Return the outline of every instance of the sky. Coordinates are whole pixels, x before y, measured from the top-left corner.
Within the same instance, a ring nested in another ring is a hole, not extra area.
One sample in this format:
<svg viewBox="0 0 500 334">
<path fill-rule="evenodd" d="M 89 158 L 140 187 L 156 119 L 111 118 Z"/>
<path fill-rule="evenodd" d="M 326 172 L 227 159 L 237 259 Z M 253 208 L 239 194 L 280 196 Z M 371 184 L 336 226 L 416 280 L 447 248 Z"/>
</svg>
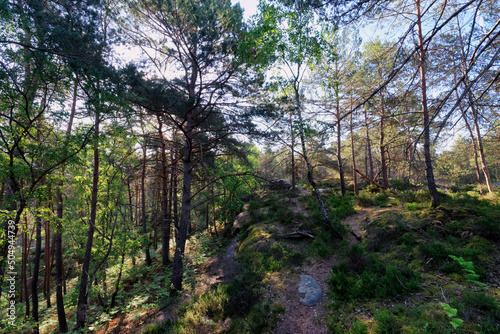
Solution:
<svg viewBox="0 0 500 334">
<path fill-rule="evenodd" d="M 252 15 L 256 14 L 257 10 L 257 6 L 259 2 L 259 0 L 244 0 L 240 1 L 236 0 L 232 0 L 232 4 L 240 3 L 240 5 L 244 10 L 244 16 L 245 20 L 248 20 Z"/>
</svg>

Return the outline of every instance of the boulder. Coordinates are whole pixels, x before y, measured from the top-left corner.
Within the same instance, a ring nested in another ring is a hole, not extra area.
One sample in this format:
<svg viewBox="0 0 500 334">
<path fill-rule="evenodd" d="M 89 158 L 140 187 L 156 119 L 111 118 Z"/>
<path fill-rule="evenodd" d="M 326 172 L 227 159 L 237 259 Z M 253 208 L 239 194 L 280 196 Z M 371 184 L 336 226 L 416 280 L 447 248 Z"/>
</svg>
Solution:
<svg viewBox="0 0 500 334">
<path fill-rule="evenodd" d="M 300 293 L 305 293 L 305 297 L 300 299 L 300 302 L 304 305 L 309 306 L 313 306 L 317 304 L 320 300 L 322 296 L 322 289 L 314 278 L 308 275 L 300 275 L 300 279 L 298 291 Z"/>
<path fill-rule="evenodd" d="M 268 186 L 270 190 L 287 190 L 291 188 L 292 186 L 291 182 L 286 180 L 280 179 L 273 179 L 275 180 L 270 180 Z"/>
<path fill-rule="evenodd" d="M 245 211 L 243 211 L 238 215 L 233 224 L 233 234 L 236 235 L 240 230 L 243 225 L 244 224 L 251 220 L 249 219 L 251 218 L 249 212 Z"/>
</svg>

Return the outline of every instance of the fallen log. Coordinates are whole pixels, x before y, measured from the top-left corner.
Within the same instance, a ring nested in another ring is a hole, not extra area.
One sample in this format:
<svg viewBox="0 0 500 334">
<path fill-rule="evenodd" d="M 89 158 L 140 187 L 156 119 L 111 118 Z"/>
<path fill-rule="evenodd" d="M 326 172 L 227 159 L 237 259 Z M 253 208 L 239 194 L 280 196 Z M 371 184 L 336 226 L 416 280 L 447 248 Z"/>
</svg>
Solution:
<svg viewBox="0 0 500 334">
<path fill-rule="evenodd" d="M 384 189 L 384 187 L 382 185 L 371 179 L 359 171 L 360 170 L 355 169 L 355 172 L 359 174 L 362 177 L 371 183 L 378 187 L 382 189 Z M 398 194 L 395 191 L 388 189 L 387 190 L 396 195 Z"/>
<path fill-rule="evenodd" d="M 289 234 L 280 235 L 277 237 L 284 238 L 303 238 L 307 237 L 308 238 L 315 239 L 315 237 L 311 234 L 306 232 L 300 231 L 295 231 L 297 232 L 287 233 Z"/>
</svg>

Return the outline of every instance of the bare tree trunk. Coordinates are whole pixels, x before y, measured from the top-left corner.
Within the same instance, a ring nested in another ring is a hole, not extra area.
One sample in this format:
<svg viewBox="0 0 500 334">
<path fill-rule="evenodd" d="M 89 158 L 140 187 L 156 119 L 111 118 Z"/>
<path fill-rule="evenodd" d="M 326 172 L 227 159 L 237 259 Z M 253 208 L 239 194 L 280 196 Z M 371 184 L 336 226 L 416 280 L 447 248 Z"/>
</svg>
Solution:
<svg viewBox="0 0 500 334">
<path fill-rule="evenodd" d="M 359 193 L 357 181 L 357 173 L 355 172 L 356 168 L 356 157 L 354 143 L 353 122 L 352 101 L 352 97 L 351 95 L 350 112 L 350 127 L 351 141 L 350 139 L 351 145 L 351 152 L 352 166 L 352 170 L 354 186 L 354 191 L 355 195 L 358 195 Z"/>
<path fill-rule="evenodd" d="M 88 299 L 88 279 L 90 268 L 91 256 L 95 227 L 97 211 L 98 190 L 99 180 L 99 135 L 100 117 L 97 112 L 95 115 L 94 161 L 93 176 L 93 182 L 91 198 L 91 208 L 88 232 L 87 233 L 87 240 L 81 275 L 79 292 L 76 315 L 76 329 L 77 331 L 83 328 L 86 320 Z"/>
<path fill-rule="evenodd" d="M 296 184 L 295 167 L 295 153 L 294 149 L 295 147 L 295 136 L 293 127 L 293 123 L 292 112 L 290 112 L 290 121 L 291 141 L 291 163 L 292 183 L 292 190 L 295 190 Z"/>
<path fill-rule="evenodd" d="M 173 165 L 172 169 L 173 175 L 173 219 L 175 239 L 177 240 L 177 236 L 179 227 L 178 203 L 178 174 L 176 169 L 176 165 Z M 174 157 L 172 157 L 172 162 L 174 159 Z"/>
<path fill-rule="evenodd" d="M 39 323 L 38 325 L 39 317 L 39 305 L 37 287 L 38 289 L 39 274 L 41 254 L 41 231 L 42 219 L 38 214 L 35 220 L 36 238 L 35 253 L 33 263 L 33 272 L 31 289 L 32 295 L 32 316 L 36 326 L 32 329 L 34 333 L 39 333 Z"/>
<path fill-rule="evenodd" d="M 371 179 L 373 179 L 375 175 L 374 174 L 373 162 L 371 145 L 371 141 L 369 133 L 369 130 L 368 117 L 366 109 L 364 110 L 365 122 L 366 146 L 366 153 L 365 151 L 367 163 L 366 170 L 366 171 Z"/>
<path fill-rule="evenodd" d="M 211 188 L 212 196 L 212 207 L 213 225 L 215 233 L 215 234 L 218 238 L 218 232 L 216 224 L 216 220 L 215 205 L 215 197 L 214 186 L 213 183 Z"/>
<path fill-rule="evenodd" d="M 62 232 L 63 206 L 63 198 L 62 194 L 64 182 L 65 165 L 61 165 L 61 180 L 56 191 L 57 209 L 56 208 L 57 213 L 56 228 L 54 239 L 54 252 L 56 272 L 56 300 L 59 328 L 59 332 L 64 333 L 68 331 L 68 329 L 64 307 L 63 290 L 63 286 L 65 294 L 65 284 L 62 251 Z M 70 118 L 66 132 L 66 140 L 68 140 L 71 133 L 74 118 L 76 110 L 78 80 L 75 80 Z"/>
<path fill-rule="evenodd" d="M 166 154 L 166 147 L 165 140 L 163 135 L 162 120 L 160 116 L 157 117 L 159 127 L 158 132 L 160 141 L 161 151 L 161 169 L 162 167 L 161 187 L 162 191 L 161 196 L 161 202 L 162 214 L 161 218 L 162 240 L 162 264 L 166 267 L 170 262 L 169 257 L 169 253 L 170 227 L 170 219 L 171 221 L 170 213 L 171 211 L 169 205 L 172 201 L 169 201 L 168 173 L 167 159 Z"/>
<path fill-rule="evenodd" d="M 51 291 L 50 287 L 51 269 L 51 264 L 50 259 L 51 255 L 50 236 L 50 225 L 48 220 L 45 220 L 45 251 L 44 255 L 45 265 L 45 277 L 44 281 L 45 289 L 46 302 L 47 308 L 51 308 Z M 52 198 L 50 195 L 49 199 L 50 207 L 52 202 Z"/>
<path fill-rule="evenodd" d="M 477 113 L 472 103 L 473 103 L 472 93 L 469 93 L 469 98 L 471 105 L 471 109 L 473 117 L 474 126 L 476 134 L 476 138 L 479 156 L 481 163 L 481 168 L 483 172 L 488 189 L 489 193 L 493 192 L 493 188 L 490 175 L 486 164 L 486 160 L 483 147 L 482 138 L 480 131 Z"/>
<path fill-rule="evenodd" d="M 147 154 L 146 139 L 144 135 L 144 143 L 142 148 L 143 150 L 143 159 L 141 179 L 141 211 L 142 231 L 145 236 L 149 235 L 148 234 L 147 230 L 146 211 L 146 197 L 145 184 L 146 168 Z M 151 258 L 149 248 L 149 241 L 150 240 L 146 239 L 145 252 L 145 260 L 146 266 L 150 266 L 152 262 L 151 263 Z"/>
<path fill-rule="evenodd" d="M 21 281 L 22 281 L 25 298 L 26 308 L 26 317 L 28 317 L 30 313 L 30 307 L 29 294 L 27 280 L 27 268 L 29 255 L 28 238 L 28 223 L 26 215 L 24 218 L 25 226 L 25 230 L 23 234 L 23 247 L 21 277 Z"/>
<path fill-rule="evenodd" d="M 421 15 L 420 0 L 415 0 L 417 11 L 417 31 L 420 50 L 419 57 L 419 66 L 421 83 L 421 96 L 423 119 L 424 135 L 423 133 L 424 141 L 424 156 L 426 168 L 426 175 L 433 208 L 437 206 L 441 203 L 435 182 L 432 163 L 430 147 L 430 124 L 429 113 L 427 103 L 426 70 L 426 48 L 424 45 L 424 40 L 422 28 Z"/>
<path fill-rule="evenodd" d="M 477 180 L 479 184 L 482 184 L 481 169 L 479 168 L 478 157 L 478 150 L 474 134 L 468 121 L 466 113 L 462 103 L 458 103 L 460 104 L 458 106 L 461 112 L 465 124 L 471 138 L 471 142 L 473 151 L 475 166 Z M 459 98 L 459 94 L 457 90 L 456 92 L 457 98 Z M 455 84 L 456 82 L 456 75 L 455 73 Z"/>
<path fill-rule="evenodd" d="M 294 83 L 294 88 L 296 108 L 297 114 L 299 118 L 299 135 L 301 143 L 302 151 L 303 158 L 306 164 L 307 168 L 307 177 L 310 184 L 313 188 L 319 204 L 323 217 L 323 223 L 328 229 L 330 226 L 330 220 L 324 203 L 322 197 L 316 184 L 313 177 L 313 169 L 308 156 L 305 144 L 305 134 L 301 106 L 298 85 L 296 80 Z"/>
<path fill-rule="evenodd" d="M 381 161 L 381 167 L 383 183 L 383 189 L 389 189 L 388 175 L 386 158 L 385 137 L 385 108 L 384 103 L 385 103 L 383 95 L 383 89 L 381 92 L 381 99 L 380 128 L 380 136 L 379 145 Z"/>
<path fill-rule="evenodd" d="M 341 122 L 340 101 L 338 87 L 335 89 L 336 99 L 336 107 L 337 129 L 337 155 L 339 171 L 341 190 L 343 197 L 346 193 L 346 188 L 344 172 L 343 165 L 342 156 L 341 133 Z M 336 62 L 336 66 L 338 66 L 338 62 Z"/>
<path fill-rule="evenodd" d="M 172 281 L 174 293 L 178 293 L 182 290 L 183 276 L 183 256 L 184 254 L 188 228 L 190 224 L 191 198 L 192 168 L 193 170 L 192 149 L 193 130 L 192 127 L 192 110 L 189 110 L 186 116 L 186 121 L 185 140 L 183 162 L 183 178 L 182 201 L 180 221 L 177 233 L 172 275 Z"/>
<path fill-rule="evenodd" d="M 474 147 L 474 154 L 476 166 L 476 169 L 479 170 L 479 167 L 477 157 L 478 151 L 481 164 L 481 169 L 484 174 L 489 193 L 493 192 L 493 188 L 489 172 L 487 168 L 482 141 L 482 137 L 480 131 L 477 112 L 476 108 L 473 94 L 470 89 L 467 94 L 471 111 L 474 128 L 476 133 L 476 137 L 477 145 L 474 141 L 474 136 L 467 121 L 464 111 L 462 109 L 462 113 L 468 129 L 471 136 Z M 470 82 L 469 77 L 467 71 L 465 48 L 463 41 L 460 24 L 458 17 L 457 18 L 458 32 L 460 43 L 462 55 L 461 59 L 462 65 L 462 69 L 464 73 L 465 78 L 464 83 L 467 90 L 470 86 Z M 479 171 L 477 174 L 479 183 L 482 183 L 481 177 Z"/>
</svg>

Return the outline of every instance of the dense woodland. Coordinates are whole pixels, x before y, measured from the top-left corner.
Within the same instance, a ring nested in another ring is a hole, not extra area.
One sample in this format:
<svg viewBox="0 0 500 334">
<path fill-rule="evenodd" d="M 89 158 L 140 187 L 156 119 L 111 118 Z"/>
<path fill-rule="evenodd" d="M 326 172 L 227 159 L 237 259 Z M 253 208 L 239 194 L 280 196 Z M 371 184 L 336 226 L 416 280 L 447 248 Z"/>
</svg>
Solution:
<svg viewBox="0 0 500 334">
<path fill-rule="evenodd" d="M 59 0 L 0 1 L 0 219 L 2 226 L 0 245 L 0 329 L 7 333 L 96 332 L 134 312 L 137 327 L 154 311 L 175 305 L 179 319 L 155 332 L 210 333 L 265 333 L 273 331 L 271 324 L 241 324 L 223 319 L 271 319 L 281 308 L 259 303 L 258 276 L 285 267 L 286 250 L 280 248 L 278 262 L 256 264 L 243 252 L 246 238 L 256 238 L 256 229 L 245 224 L 240 233 L 240 262 L 249 264 L 238 284 L 216 287 L 217 293 L 229 295 L 230 315 L 220 307 L 206 313 L 211 322 L 194 326 L 187 316 L 194 308 L 188 304 L 189 288 L 199 275 L 197 265 L 222 251 L 234 235 L 233 222 L 249 200 L 250 210 L 269 205 L 284 217 L 288 215 L 283 207 L 274 207 L 291 193 L 263 194 L 271 179 L 290 180 L 292 193 L 298 186 L 309 191 L 306 208 L 315 212 L 307 231 L 316 239 L 307 251 L 320 259 L 344 248 L 348 232 L 341 220 L 365 206 L 397 207 L 443 224 L 422 237 L 420 224 L 397 235 L 410 258 L 418 249 L 424 261 L 455 262 L 447 256 L 464 257 L 460 263 L 470 276 L 462 283 L 472 285 L 489 276 L 488 267 L 499 263 L 480 256 L 497 253 L 500 236 L 500 104 L 500 4 L 493 0 L 353 0 L 307 1 L 261 0 L 256 15 L 244 20 L 242 6 L 223 0 Z M 428 321 L 406 330 L 396 326 L 398 312 L 375 313 L 376 333 L 500 333 L 499 287 L 491 281 L 485 290 L 481 330 L 468 329 L 467 324 L 481 322 L 457 313 L 451 298 L 444 298 L 443 328 Z M 341 265 L 332 270 L 330 299 L 362 298 L 347 286 L 355 281 Z M 332 333 L 367 333 L 371 325 L 342 323 L 350 318 L 332 305 L 328 326 Z M 418 243 L 441 234 L 449 242 L 453 238 L 480 238 L 485 255 L 456 251 L 470 244 L 437 242 L 427 247 Z M 403 270 L 396 278 L 405 289 L 394 294 L 377 292 L 372 298 L 391 297 L 418 289 L 418 280 Z M 346 256 L 351 267 L 363 262 L 380 264 L 360 246 L 354 246 Z M 396 225 L 403 230 L 411 221 L 400 217 Z M 12 296 L 11 277 L 15 277 L 15 292 Z M 470 261 L 477 265 L 476 270 L 463 264 Z M 16 314 L 8 313 L 13 300 Z M 253 224 L 260 217 L 251 211 Z M 458 278 L 462 267 L 453 268 Z M 438 265 L 427 270 L 445 270 Z"/>
</svg>

